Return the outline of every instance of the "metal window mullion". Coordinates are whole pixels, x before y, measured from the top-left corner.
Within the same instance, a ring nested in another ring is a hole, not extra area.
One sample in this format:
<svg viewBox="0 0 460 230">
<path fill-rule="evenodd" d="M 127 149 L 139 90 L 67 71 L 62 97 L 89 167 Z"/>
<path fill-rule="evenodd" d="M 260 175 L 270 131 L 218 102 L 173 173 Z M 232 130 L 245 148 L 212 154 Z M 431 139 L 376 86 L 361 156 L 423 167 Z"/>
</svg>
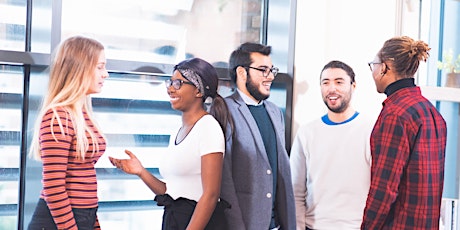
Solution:
<svg viewBox="0 0 460 230">
<path fill-rule="evenodd" d="M 29 99 L 29 94 L 30 72 L 31 68 L 30 64 L 26 64 L 22 63 L 24 67 L 23 70 L 23 86 L 22 109 L 22 118 L 21 136 L 20 157 L 19 180 L 19 187 L 18 206 L 17 210 L 18 216 L 18 229 L 24 229 L 24 217 L 25 197 L 26 187 L 25 189 L 26 180 L 27 152 L 27 130 L 28 126 L 27 123 L 28 117 Z M 32 6 L 33 0 L 27 0 L 26 11 L 26 18 L 25 41 L 25 47 L 24 51 L 27 53 L 31 51 L 31 42 L 32 20 Z"/>
</svg>

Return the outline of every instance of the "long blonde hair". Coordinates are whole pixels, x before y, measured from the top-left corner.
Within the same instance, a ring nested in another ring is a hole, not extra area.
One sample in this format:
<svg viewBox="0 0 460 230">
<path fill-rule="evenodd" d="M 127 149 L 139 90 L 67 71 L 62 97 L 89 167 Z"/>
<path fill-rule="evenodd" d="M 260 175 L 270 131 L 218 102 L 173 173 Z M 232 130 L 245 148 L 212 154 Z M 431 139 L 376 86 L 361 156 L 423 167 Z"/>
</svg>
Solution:
<svg viewBox="0 0 460 230">
<path fill-rule="evenodd" d="M 80 36 L 74 36 L 63 41 L 55 52 L 53 60 L 50 66 L 50 74 L 47 93 L 43 100 L 41 109 L 36 123 L 29 156 L 30 155 L 39 160 L 41 159 L 39 139 L 40 125 L 43 117 L 50 108 L 53 112 L 51 126 L 56 119 L 58 123 L 63 136 L 66 124 L 62 124 L 56 108 L 64 109 L 70 116 L 75 131 L 77 158 L 84 159 L 89 148 L 89 142 L 86 133 L 90 135 L 93 147 L 93 154 L 99 150 L 98 139 L 95 134 L 86 123 L 83 111 L 87 113 L 89 118 L 99 131 L 96 123 L 92 117 L 92 113 L 91 98 L 87 93 L 93 80 L 100 53 L 104 50 L 103 44 L 93 39 Z M 56 142 L 58 141 L 54 133 L 52 134 Z"/>
</svg>

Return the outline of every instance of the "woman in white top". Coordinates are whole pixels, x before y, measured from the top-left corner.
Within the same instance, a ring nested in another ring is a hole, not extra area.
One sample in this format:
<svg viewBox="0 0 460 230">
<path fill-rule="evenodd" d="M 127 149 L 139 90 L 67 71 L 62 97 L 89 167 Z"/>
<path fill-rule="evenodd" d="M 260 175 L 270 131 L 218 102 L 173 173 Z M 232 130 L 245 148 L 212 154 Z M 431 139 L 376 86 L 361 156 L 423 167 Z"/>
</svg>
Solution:
<svg viewBox="0 0 460 230">
<path fill-rule="evenodd" d="M 167 184 L 147 171 L 133 153 L 128 150 L 124 151 L 131 159 L 121 159 L 109 158 L 113 165 L 127 173 L 139 176 L 150 189 L 157 195 L 155 199 L 159 205 L 165 206 L 162 229 L 223 229 L 218 225 L 222 220 L 216 220 L 218 214 L 213 212 L 217 204 L 216 211 L 224 212 L 220 207 L 225 206 L 223 200 L 219 202 L 223 157 L 225 150 L 225 139 L 224 135 L 227 125 L 231 125 L 225 102 L 217 92 L 218 82 L 217 72 L 211 64 L 199 58 L 194 58 L 180 62 L 174 67 L 173 76 L 165 81 L 172 108 L 182 112 L 182 126 L 178 131 L 175 137 L 171 138 L 167 154 L 162 158 L 163 162 L 160 167 L 160 173 Z M 211 102 L 209 113 L 206 109 L 205 102 Z M 184 211 L 188 213 L 184 216 L 180 216 Z"/>
</svg>

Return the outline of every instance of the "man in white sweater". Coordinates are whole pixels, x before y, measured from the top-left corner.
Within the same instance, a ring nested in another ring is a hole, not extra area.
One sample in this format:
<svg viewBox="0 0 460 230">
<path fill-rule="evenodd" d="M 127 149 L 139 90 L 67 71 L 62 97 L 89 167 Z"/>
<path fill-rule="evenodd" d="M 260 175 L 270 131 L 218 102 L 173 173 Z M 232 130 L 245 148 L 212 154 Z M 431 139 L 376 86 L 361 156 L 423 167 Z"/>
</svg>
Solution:
<svg viewBox="0 0 460 230">
<path fill-rule="evenodd" d="M 370 144 L 370 135 L 374 122 L 353 109 L 350 103 L 354 91 L 356 87 L 355 75 L 351 67 L 341 61 L 332 61 L 324 66 L 320 76 L 320 82 L 322 97 L 328 109 L 327 114 L 299 128 L 292 145 L 290 157 L 291 171 L 296 207 L 297 230 L 314 229 L 339 229 L 343 230 L 360 228 L 366 200 L 370 184 L 371 163 Z"/>
</svg>

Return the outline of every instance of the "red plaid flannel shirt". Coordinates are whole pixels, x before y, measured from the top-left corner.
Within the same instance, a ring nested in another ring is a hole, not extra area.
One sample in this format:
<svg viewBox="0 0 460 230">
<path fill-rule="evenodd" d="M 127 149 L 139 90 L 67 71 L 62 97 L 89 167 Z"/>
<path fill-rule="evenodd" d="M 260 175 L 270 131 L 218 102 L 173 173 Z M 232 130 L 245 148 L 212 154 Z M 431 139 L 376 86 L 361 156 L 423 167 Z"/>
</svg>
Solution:
<svg viewBox="0 0 460 230">
<path fill-rule="evenodd" d="M 371 139 L 372 166 L 371 171 L 371 185 L 365 208 L 361 229 L 409 229 L 413 230 L 420 229 L 426 230 L 433 229 L 439 230 L 440 207 L 443 188 L 445 154 L 447 130 L 445 120 L 431 103 L 421 95 L 420 87 L 407 87 L 398 90 L 392 94 L 384 101 L 382 110 L 372 132 Z"/>
</svg>

